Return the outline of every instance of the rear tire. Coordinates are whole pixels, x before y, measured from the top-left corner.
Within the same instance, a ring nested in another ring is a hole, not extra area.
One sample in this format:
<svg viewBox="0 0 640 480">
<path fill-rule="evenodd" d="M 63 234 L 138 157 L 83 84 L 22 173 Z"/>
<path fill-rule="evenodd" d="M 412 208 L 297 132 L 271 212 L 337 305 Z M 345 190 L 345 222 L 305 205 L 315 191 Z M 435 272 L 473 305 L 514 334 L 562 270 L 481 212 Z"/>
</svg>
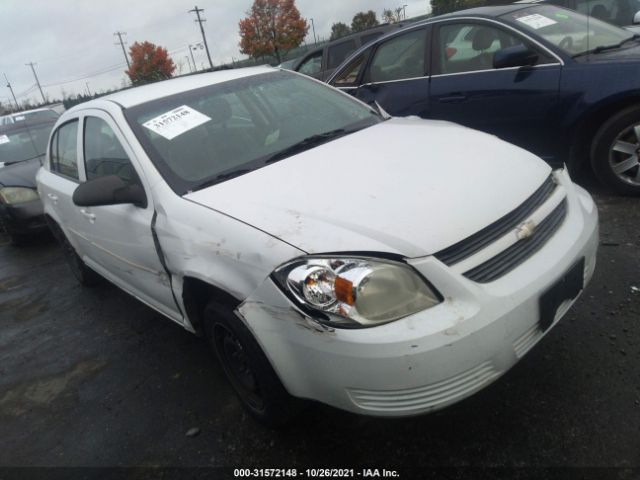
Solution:
<svg viewBox="0 0 640 480">
<path fill-rule="evenodd" d="M 301 401 L 291 396 L 285 389 L 264 353 L 252 334 L 238 317 L 227 307 L 212 302 L 205 308 L 206 336 L 222 367 L 224 372 L 244 407 L 258 422 L 273 428 L 283 426 L 293 420 L 301 408 Z"/>
<path fill-rule="evenodd" d="M 624 110 L 615 115 L 605 122 L 595 136 L 591 147 L 591 164 L 594 172 L 599 181 L 617 193 L 624 195 L 640 195 L 640 106 L 635 106 Z"/>
</svg>

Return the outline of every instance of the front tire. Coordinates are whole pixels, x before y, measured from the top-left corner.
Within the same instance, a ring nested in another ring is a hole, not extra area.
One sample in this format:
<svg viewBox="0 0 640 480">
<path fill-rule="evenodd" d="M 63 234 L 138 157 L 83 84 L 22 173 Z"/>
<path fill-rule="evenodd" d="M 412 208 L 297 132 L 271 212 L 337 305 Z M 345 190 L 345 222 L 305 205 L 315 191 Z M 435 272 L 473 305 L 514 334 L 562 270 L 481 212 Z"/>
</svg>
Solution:
<svg viewBox="0 0 640 480">
<path fill-rule="evenodd" d="M 287 424 L 294 418 L 300 409 L 301 402 L 288 394 L 261 348 L 251 333 L 239 318 L 229 309 L 212 302 L 205 309 L 207 340 L 215 353 L 228 379 L 246 410 L 259 422 L 270 427 L 279 427 Z"/>
<path fill-rule="evenodd" d="M 594 172 L 599 181 L 617 193 L 625 195 L 640 195 L 640 106 L 634 106 L 620 112 L 609 119 L 600 129 L 595 136 L 592 144 L 591 155 L 591 164 Z"/>
</svg>

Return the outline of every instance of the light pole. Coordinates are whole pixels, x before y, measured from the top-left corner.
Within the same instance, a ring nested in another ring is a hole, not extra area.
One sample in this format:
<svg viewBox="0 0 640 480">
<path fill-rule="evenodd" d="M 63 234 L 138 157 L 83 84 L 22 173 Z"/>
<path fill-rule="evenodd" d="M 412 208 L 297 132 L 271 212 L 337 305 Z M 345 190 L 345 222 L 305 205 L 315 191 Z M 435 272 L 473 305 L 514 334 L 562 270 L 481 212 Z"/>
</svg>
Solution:
<svg viewBox="0 0 640 480">
<path fill-rule="evenodd" d="M 406 4 L 402 6 L 403 10 L 403 19 L 406 20 L 406 9 L 407 5 Z"/>
<path fill-rule="evenodd" d="M 315 30 L 314 20 L 315 19 L 311 18 L 310 19 L 312 25 L 312 29 L 314 38 L 314 44 L 317 45 L 316 33 Z"/>
</svg>

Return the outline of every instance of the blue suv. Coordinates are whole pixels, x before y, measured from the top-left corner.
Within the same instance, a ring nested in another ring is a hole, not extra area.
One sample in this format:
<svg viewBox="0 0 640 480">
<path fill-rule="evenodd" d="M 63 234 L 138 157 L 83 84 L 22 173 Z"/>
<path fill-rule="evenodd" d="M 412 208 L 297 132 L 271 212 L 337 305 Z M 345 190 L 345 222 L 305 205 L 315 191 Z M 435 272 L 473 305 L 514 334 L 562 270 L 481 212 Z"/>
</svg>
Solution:
<svg viewBox="0 0 640 480">
<path fill-rule="evenodd" d="M 588 161 L 599 180 L 620 194 L 640 195 L 640 38 L 631 32 L 571 10 L 546 4 L 504 6 L 476 8 L 438 17 L 393 32 L 358 50 L 339 67 L 328 82 L 369 104 L 378 106 L 394 116 L 416 115 L 421 117 L 447 120 L 491 133 L 537 154 L 552 164 L 568 163 L 573 172 Z"/>
</svg>

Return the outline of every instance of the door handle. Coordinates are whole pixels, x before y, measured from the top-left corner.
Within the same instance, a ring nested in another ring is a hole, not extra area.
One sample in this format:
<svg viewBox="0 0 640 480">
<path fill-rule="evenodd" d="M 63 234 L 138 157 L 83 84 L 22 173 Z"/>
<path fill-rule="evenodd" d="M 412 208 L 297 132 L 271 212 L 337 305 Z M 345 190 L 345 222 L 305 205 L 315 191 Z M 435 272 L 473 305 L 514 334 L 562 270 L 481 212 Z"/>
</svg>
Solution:
<svg viewBox="0 0 640 480">
<path fill-rule="evenodd" d="M 96 218 L 95 214 L 94 214 L 83 208 L 84 209 L 80 209 L 81 214 L 87 218 L 92 223 L 94 223 Z"/>
<path fill-rule="evenodd" d="M 467 100 L 467 95 L 457 94 L 455 95 L 437 98 L 440 103 L 461 103 Z"/>
<path fill-rule="evenodd" d="M 53 201 L 54 202 L 55 202 L 59 199 L 58 198 L 56 195 L 49 193 L 47 195 L 49 199 Z"/>
</svg>

